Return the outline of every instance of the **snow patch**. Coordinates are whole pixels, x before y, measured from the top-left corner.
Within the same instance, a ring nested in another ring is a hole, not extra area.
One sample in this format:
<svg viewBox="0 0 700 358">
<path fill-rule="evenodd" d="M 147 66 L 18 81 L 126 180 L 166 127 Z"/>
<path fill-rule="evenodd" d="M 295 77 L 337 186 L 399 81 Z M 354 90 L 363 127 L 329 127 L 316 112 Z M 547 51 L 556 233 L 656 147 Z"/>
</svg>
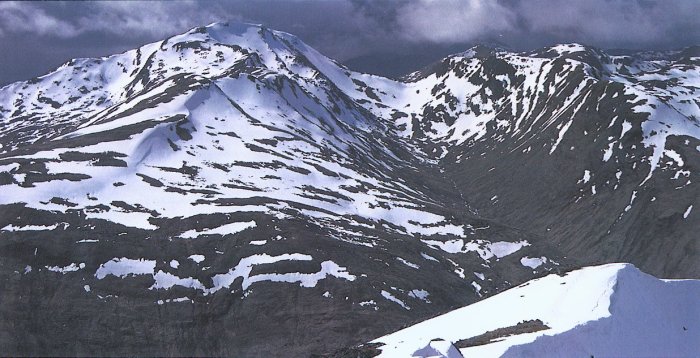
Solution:
<svg viewBox="0 0 700 358">
<path fill-rule="evenodd" d="M 428 291 L 421 289 L 414 289 L 410 291 L 409 290 L 408 296 L 414 298 L 419 299 L 426 302 L 426 303 L 430 303 L 430 300 L 428 299 L 429 293 Z"/>
<path fill-rule="evenodd" d="M 20 231 L 49 231 L 53 230 L 57 228 L 59 224 L 51 225 L 50 226 L 36 225 L 15 226 L 12 224 L 10 224 L 0 229 L 2 231 L 9 231 L 13 232 Z"/>
<path fill-rule="evenodd" d="M 612 156 L 613 152 L 613 149 L 615 142 L 611 142 L 610 144 L 609 142 L 608 148 L 604 151 L 603 158 L 602 157 L 603 162 L 607 162 Z"/>
<path fill-rule="evenodd" d="M 589 182 L 591 177 L 590 172 L 589 170 L 585 170 L 584 173 L 582 180 L 584 184 Z"/>
<path fill-rule="evenodd" d="M 160 270 L 153 275 L 155 282 L 149 289 L 169 289 L 175 286 L 179 286 L 187 288 L 191 288 L 201 290 L 205 290 L 204 285 L 198 280 L 191 277 L 181 278 L 175 275 Z"/>
<path fill-rule="evenodd" d="M 303 287 L 315 287 L 319 281 L 329 276 L 344 279 L 350 281 L 354 281 L 356 277 L 347 272 L 345 267 L 341 267 L 332 261 L 328 260 L 321 263 L 321 270 L 316 273 L 290 273 L 280 274 L 274 273 L 249 276 L 254 265 L 274 263 L 281 261 L 292 261 L 296 260 L 305 261 L 310 261 L 313 257 L 303 254 L 295 253 L 293 254 L 284 254 L 276 256 L 271 256 L 267 254 L 259 254 L 244 258 L 240 260 L 236 267 L 223 274 L 218 274 L 212 277 L 213 287 L 206 290 L 206 294 L 211 294 L 223 288 L 228 288 L 239 277 L 243 279 L 242 286 L 243 290 L 247 290 L 253 283 L 264 281 L 298 283 Z"/>
<path fill-rule="evenodd" d="M 545 257 L 533 258 L 526 257 L 522 257 L 520 261 L 523 266 L 529 267 L 533 269 L 535 269 L 547 262 L 547 258 Z"/>
<path fill-rule="evenodd" d="M 408 266 L 415 269 L 419 269 L 420 267 L 419 265 L 415 264 L 404 259 L 400 257 L 397 257 L 397 260 L 401 262 L 407 266 Z"/>
<path fill-rule="evenodd" d="M 682 167 L 684 166 L 684 162 L 681 155 L 675 151 L 670 149 L 665 149 L 663 154 L 670 158 L 677 163 L 678 167 Z"/>
<path fill-rule="evenodd" d="M 79 270 L 85 268 L 85 263 L 81 263 L 76 265 L 75 263 L 70 263 L 72 264 L 63 267 L 57 266 L 46 266 L 46 267 L 49 271 L 63 273 L 61 274 L 65 274 L 69 272 L 74 272 Z"/>
<path fill-rule="evenodd" d="M 432 240 L 420 240 L 424 243 L 434 248 L 453 254 L 459 253 L 476 252 L 484 260 L 488 260 L 494 257 L 499 259 L 516 252 L 523 247 L 531 245 L 525 240 L 517 242 L 506 242 L 502 241 L 496 242 L 491 242 L 484 240 L 474 240 L 466 243 L 461 239 L 457 239 L 455 240 L 442 241 Z"/>
<path fill-rule="evenodd" d="M 109 275 L 111 275 L 122 278 L 129 276 L 153 274 L 156 264 L 156 260 L 136 259 L 131 259 L 123 257 L 121 258 L 115 258 L 105 263 L 100 265 L 95 274 L 96 279 L 102 279 Z"/>
<path fill-rule="evenodd" d="M 402 307 L 407 310 L 410 310 L 410 307 L 409 307 L 402 301 L 394 296 L 390 293 L 382 289 L 381 294 L 385 299 L 386 299 L 395 303 L 396 303 Z"/>
<path fill-rule="evenodd" d="M 202 235 L 224 235 L 235 234 L 243 231 L 247 229 L 256 227 L 256 221 L 250 221 L 248 222 L 236 222 L 223 225 L 219 227 L 210 229 L 206 229 L 199 231 L 193 229 L 185 232 L 179 235 L 182 238 L 190 239 L 194 239 Z"/>
<path fill-rule="evenodd" d="M 693 208 L 693 205 L 690 205 L 685 211 L 683 215 L 684 220 L 685 219 L 688 218 L 688 217 L 690 214 Z"/>
<path fill-rule="evenodd" d="M 481 297 L 482 296 L 481 291 L 482 287 L 477 282 L 473 281 L 472 280 L 471 285 L 474 289 L 476 294 Z"/>
<path fill-rule="evenodd" d="M 424 259 L 432 261 L 439 262 L 439 260 L 427 254 L 421 252 L 421 255 Z"/>
</svg>

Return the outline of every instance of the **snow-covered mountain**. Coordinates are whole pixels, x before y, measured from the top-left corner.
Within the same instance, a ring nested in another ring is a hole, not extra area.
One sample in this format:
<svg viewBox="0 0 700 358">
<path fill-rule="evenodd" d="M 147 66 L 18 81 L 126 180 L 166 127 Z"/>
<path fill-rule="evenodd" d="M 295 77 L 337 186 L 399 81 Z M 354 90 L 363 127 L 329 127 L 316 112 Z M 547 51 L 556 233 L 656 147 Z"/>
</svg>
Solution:
<svg viewBox="0 0 700 358">
<path fill-rule="evenodd" d="M 0 88 L 0 278 L 3 282 L 0 339 L 8 354 L 222 355 L 249 356 L 319 354 L 368 340 L 411 323 L 472 303 L 536 277 L 601 262 L 630 261 L 647 271 L 667 278 L 700 276 L 693 204 L 698 196 L 693 179 L 699 159 L 697 58 L 690 48 L 684 52 L 616 56 L 578 45 L 565 45 L 525 54 L 477 46 L 399 81 L 352 72 L 288 34 L 249 24 L 213 24 L 114 56 L 70 61 L 48 75 Z"/>
<path fill-rule="evenodd" d="M 700 54 L 696 47 L 678 51 L 611 56 L 601 50 L 570 43 L 527 53 L 515 53 L 478 46 L 450 57 L 424 70 L 408 76 L 398 101 L 385 95 L 374 112 L 395 119 L 403 134 L 420 143 L 425 152 L 433 156 L 467 202 L 482 215 L 545 237 L 570 255 L 591 263 L 618 261 L 633 262 L 652 274 L 663 277 L 700 277 L 700 267 L 696 258 L 700 248 L 695 232 L 700 220 L 693 212 L 700 194 L 696 181 L 700 156 Z M 659 259 L 658 252 L 663 252 L 669 259 Z"/>
<path fill-rule="evenodd" d="M 700 308 L 697 301 L 700 296 L 700 280 L 661 280 L 646 274 L 629 264 L 608 264 L 603 266 L 586 267 L 561 276 L 554 274 L 530 281 L 477 303 L 444 314 L 372 341 L 368 346 L 381 351 L 380 357 L 507 357 L 650 357 L 654 356 L 693 357 L 700 351 L 700 341 L 698 337 Z"/>
</svg>

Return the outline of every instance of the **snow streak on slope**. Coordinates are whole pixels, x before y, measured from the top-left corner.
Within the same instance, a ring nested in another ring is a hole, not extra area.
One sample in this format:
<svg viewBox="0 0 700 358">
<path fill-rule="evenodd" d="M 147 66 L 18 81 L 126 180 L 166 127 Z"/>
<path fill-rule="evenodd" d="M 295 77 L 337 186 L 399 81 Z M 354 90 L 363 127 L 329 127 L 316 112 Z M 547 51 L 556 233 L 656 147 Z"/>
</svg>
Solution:
<svg viewBox="0 0 700 358">
<path fill-rule="evenodd" d="M 692 357 L 700 350 L 698 335 L 700 325 L 697 318 L 700 314 L 700 280 L 660 280 L 643 273 L 630 264 L 610 264 L 577 270 L 562 276 L 552 275 L 531 281 L 482 301 L 415 325 L 373 341 L 381 344 L 382 357 L 410 357 L 437 339 L 453 342 L 464 357 L 486 357 L 659 356 Z"/>
</svg>

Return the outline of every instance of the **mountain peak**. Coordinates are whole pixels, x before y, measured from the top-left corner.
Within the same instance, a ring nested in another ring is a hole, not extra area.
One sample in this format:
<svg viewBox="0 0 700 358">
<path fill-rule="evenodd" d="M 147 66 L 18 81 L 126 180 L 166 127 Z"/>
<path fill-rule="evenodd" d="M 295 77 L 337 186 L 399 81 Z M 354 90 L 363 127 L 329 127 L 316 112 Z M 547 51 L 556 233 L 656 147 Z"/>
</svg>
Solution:
<svg viewBox="0 0 700 358">
<path fill-rule="evenodd" d="M 299 38 L 294 35 L 281 31 L 270 29 L 261 24 L 241 22 L 215 22 L 205 26 L 196 27 L 181 35 L 176 35 L 175 37 L 183 36 L 184 37 L 193 36 L 197 39 L 197 35 L 207 35 L 210 40 L 226 44 L 239 45 L 251 44 L 251 40 L 257 38 L 262 41 L 270 43 L 274 45 L 275 42 L 282 41 L 287 44 L 302 45 L 306 46 Z"/>
<path fill-rule="evenodd" d="M 468 50 L 448 56 L 450 58 L 479 58 L 483 59 L 491 55 L 496 52 L 506 51 L 503 47 L 493 45 L 483 44 L 478 44 L 469 48 Z"/>
</svg>

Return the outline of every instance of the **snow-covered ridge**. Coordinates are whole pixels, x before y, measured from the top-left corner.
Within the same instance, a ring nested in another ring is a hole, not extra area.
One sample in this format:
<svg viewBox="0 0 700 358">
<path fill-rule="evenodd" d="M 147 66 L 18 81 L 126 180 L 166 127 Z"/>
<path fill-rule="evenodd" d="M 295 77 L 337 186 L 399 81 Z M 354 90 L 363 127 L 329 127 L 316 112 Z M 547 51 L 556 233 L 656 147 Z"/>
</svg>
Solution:
<svg viewBox="0 0 700 358">
<path fill-rule="evenodd" d="M 637 145 L 648 149 L 648 153 L 637 160 L 649 166 L 649 177 L 658 166 L 669 136 L 687 136 L 700 139 L 700 111 L 697 57 L 680 56 L 676 51 L 649 57 L 643 53 L 638 55 L 612 56 L 599 49 L 578 44 L 563 44 L 535 51 L 519 53 L 479 46 L 447 58 L 423 72 L 409 76 L 409 82 L 399 84 L 353 74 L 354 78 L 362 79 L 377 96 L 378 101 L 368 100 L 366 106 L 381 117 L 394 119 L 401 134 L 423 142 L 432 156 L 442 158 L 449 149 L 463 144 L 470 146 L 482 141 L 504 142 L 513 146 L 508 150 L 527 150 L 529 142 L 545 133 L 554 132 L 555 139 L 549 146 L 550 154 L 568 149 L 560 146 L 571 134 L 572 123 L 588 116 L 601 115 L 608 117 L 612 128 L 620 128 L 618 136 L 608 139 L 610 148 L 602 158 L 606 162 L 611 156 L 624 155 L 612 147 L 619 146 L 630 129 L 643 130 L 643 139 Z M 599 102 L 620 101 L 618 113 L 601 113 Z"/>
<path fill-rule="evenodd" d="M 242 72 L 286 78 L 299 83 L 319 100 L 334 100 L 333 91 L 338 90 L 398 129 L 398 134 L 425 142 L 428 154 L 442 158 L 449 147 L 484 140 L 489 132 L 501 141 L 510 136 L 523 148 L 529 139 L 548 129 L 556 127 L 559 137 L 551 146 L 551 154 L 558 148 L 578 113 L 586 110 L 586 102 L 611 97 L 631 97 L 627 103 L 638 103 L 634 111 L 651 114 L 647 121 L 610 118 L 644 130 L 643 146 L 652 149 L 645 161 L 651 166 L 649 176 L 657 166 L 669 135 L 700 137 L 700 129 L 692 118 L 700 118 L 700 106 L 693 99 L 698 97 L 697 71 L 691 60 L 674 53 L 652 56 L 609 56 L 602 50 L 578 44 L 564 44 L 530 52 L 516 53 L 479 46 L 447 58 L 430 73 L 423 73 L 417 81 L 403 83 L 376 76 L 349 71 L 316 51 L 292 35 L 256 25 L 216 23 L 117 55 L 98 59 L 82 59 L 71 61 L 52 73 L 31 81 L 12 84 L 0 90 L 0 118 L 26 118 L 32 121 L 0 121 L 1 128 L 13 142 L 1 142 L 0 153 L 62 134 L 78 126 L 82 127 L 116 117 L 175 84 L 189 86 Z M 339 117 L 357 128 L 382 128 L 363 116 L 353 115 Z M 590 94 L 607 81 L 623 84 L 623 90 L 613 86 L 602 94 Z M 302 84 L 319 81 L 331 88 L 331 94 Z M 670 130 L 664 127 L 669 121 L 674 123 Z M 614 154 L 611 148 L 606 158 Z"/>
<path fill-rule="evenodd" d="M 217 23 L 193 29 L 188 32 L 123 53 L 107 57 L 71 60 L 49 74 L 27 81 L 14 83 L 0 89 L 0 128 L 4 133 L 0 154 L 8 152 L 27 144 L 43 141 L 81 126 L 99 123 L 125 112 L 138 103 L 155 97 L 173 86 L 197 86 L 211 80 L 244 72 L 255 72 L 259 75 L 285 76 L 297 81 L 328 81 L 324 76 L 337 79 L 344 73 L 333 61 L 323 56 L 294 36 L 257 25 L 234 23 Z M 314 90 L 313 94 L 325 99 L 329 94 Z M 364 121 L 362 117 L 355 116 L 354 121 Z"/>
<path fill-rule="evenodd" d="M 700 280 L 661 280 L 643 273 L 630 264 L 609 264 L 601 266 L 583 268 L 560 276 L 554 274 L 531 281 L 466 307 L 461 308 L 372 341 L 380 345 L 381 357 L 410 357 L 421 351 L 433 351 L 435 357 L 486 357 L 643 356 L 693 357 L 700 349 L 698 335 L 700 324 L 697 318 L 700 313 Z"/>
<path fill-rule="evenodd" d="M 233 188 L 234 197 L 254 196 L 260 189 L 290 199 L 289 194 L 298 191 L 298 201 L 341 214 L 354 214 L 361 210 L 374 219 L 389 218 L 412 233 L 427 232 L 463 235 L 463 228 L 445 222 L 444 227 L 422 227 L 445 221 L 441 216 L 415 211 L 415 203 L 394 201 L 394 208 L 374 206 L 372 196 L 361 197 L 349 192 L 348 200 L 356 202 L 352 205 L 333 205 L 334 199 L 313 200 L 305 193 L 307 184 L 296 184 L 277 170 L 281 162 L 303 183 L 308 171 L 317 174 L 315 189 L 332 193 L 357 184 L 354 179 L 367 176 L 350 170 L 347 164 L 357 160 L 352 153 L 373 153 L 365 158 L 372 169 L 379 172 L 389 170 L 396 155 L 366 136 L 386 126 L 347 98 L 335 85 L 350 81 L 340 67 L 291 35 L 248 24 L 212 24 L 123 54 L 101 59 L 75 61 L 42 78 L 34 87 L 54 86 L 57 94 L 64 94 L 54 78 L 74 79 L 77 71 L 87 73 L 81 79 L 99 78 L 102 84 L 92 90 L 111 96 L 103 108 L 91 106 L 82 114 L 73 107 L 68 108 L 72 124 L 48 125 L 40 128 L 56 127 L 56 133 L 71 130 L 51 140 L 57 147 L 62 140 L 78 140 L 127 127 L 145 125 L 152 127 L 132 135 L 126 140 L 86 145 L 81 149 L 94 156 L 108 152 L 123 157 L 127 167 L 141 170 L 140 174 L 167 184 L 162 174 L 146 174 L 143 170 L 196 160 L 182 156 L 198 156 L 206 163 L 192 164 L 197 168 L 210 167 L 211 173 L 199 173 L 200 183 L 211 188 L 227 169 L 238 164 L 253 163 L 257 166 L 269 166 L 270 170 L 246 166 L 238 171 L 248 171 Z M 88 204 L 72 187 L 79 191 L 115 191 L 104 179 L 111 179 L 115 171 L 113 167 L 94 168 L 91 161 L 74 164 L 71 172 L 91 176 L 91 180 L 60 189 L 45 185 L 40 189 L 17 190 L 15 195 L 4 197 L 3 203 L 45 201 L 56 195 Z M 152 229 L 144 212 L 129 215 L 93 213 L 94 216 L 122 222 L 129 221 L 131 226 Z M 16 145 L 26 145 L 22 135 L 13 136 L 13 131 L 22 131 L 21 125 L 36 126 L 36 120 L 0 122 L 18 128 L 8 128 L 7 140 L 20 140 Z M 34 154 L 30 157 L 57 161 L 73 151 L 61 149 Z M 28 186 L 15 165 L 2 168 L 13 174 L 15 186 Z M 8 98 L 22 96 L 24 91 L 8 86 L 3 92 Z M 61 118 L 63 111 L 42 107 L 43 113 L 52 118 Z M 392 174 L 384 174 L 368 179 L 370 185 L 375 186 Z M 68 164 L 50 163 L 48 172 L 68 169 Z M 225 158 L 221 152 L 235 148 L 240 154 L 235 158 Z M 190 141 L 185 154 L 178 144 Z M 250 180 L 254 177 L 277 176 L 281 178 Z M 285 183 L 294 185 L 295 190 L 282 190 Z M 8 144 L 3 150 L 11 152 L 17 146 Z M 169 174 L 173 186 L 177 186 L 177 177 Z M 133 68 L 113 71 L 130 63 Z M 41 139 L 39 134 L 32 133 L 32 141 Z M 324 158 L 328 152 L 334 153 L 335 159 Z M 318 165 L 324 166 L 328 172 L 319 172 Z M 392 190 L 403 192 L 406 185 Z M 139 215 L 141 220 L 125 219 Z M 178 197 L 183 193 L 165 195 Z M 274 144 L 264 143 L 273 138 Z"/>
<path fill-rule="evenodd" d="M 294 285 L 310 289 L 333 282 L 338 287 L 369 287 L 358 300 L 365 311 L 393 310 L 399 301 L 416 312 L 437 306 L 431 295 L 436 292 L 431 284 L 406 282 L 407 276 L 395 272 L 388 281 L 382 278 L 383 273 L 368 275 L 366 266 L 381 262 L 388 273 L 441 265 L 441 274 L 460 283 L 460 301 L 499 289 L 504 283 L 491 278 L 491 266 L 500 266 L 501 246 L 515 245 L 506 251 L 541 256 L 512 233 L 503 234 L 493 243 L 485 238 L 501 227 L 477 224 L 474 217 L 456 211 L 441 185 L 423 180 L 434 164 L 407 139 L 394 134 L 394 123 L 367 110 L 369 94 L 359 90 L 360 78 L 370 83 L 401 84 L 377 77 L 351 73 L 290 35 L 248 24 L 214 24 L 115 56 L 74 61 L 33 83 L 23 83 L 0 91 L 8 103 L 51 87 L 57 107 L 32 104 L 33 117 L 16 117 L 12 112 L 0 121 L 8 130 L 0 160 L 0 205 L 31 213 L 13 216 L 0 226 L 0 236 L 20 241 L 68 236 L 79 249 L 69 251 L 78 258 L 52 258 L 33 272 L 49 266 L 71 278 L 89 273 L 90 291 L 80 290 L 99 299 L 117 295 L 153 278 L 153 282 L 135 288 L 147 295 L 172 295 L 149 302 L 176 303 L 196 301 L 204 296 L 240 293 L 244 300 L 257 287 Z M 86 80 L 96 85 L 84 88 L 76 101 L 102 95 L 110 97 L 101 104 L 76 108 L 60 101 L 67 90 L 80 92 Z M 466 242 L 469 248 L 450 253 L 428 243 L 448 241 Z M 121 241 L 140 242 L 135 247 L 154 245 L 159 255 L 133 251 Z M 99 255 L 85 261 L 81 250 L 99 250 Z M 287 258 L 288 252 L 313 252 L 313 256 Z M 85 262 L 85 267 L 73 272 L 70 264 Z M 531 275 L 531 269 L 517 264 L 516 269 Z M 554 264 L 541 266 L 538 271 L 553 270 Z M 481 276 L 464 275 L 475 270 L 477 266 Z M 31 221 L 37 216 L 46 216 L 40 223 Z M 28 258 L 19 258 L 25 268 Z"/>
</svg>

